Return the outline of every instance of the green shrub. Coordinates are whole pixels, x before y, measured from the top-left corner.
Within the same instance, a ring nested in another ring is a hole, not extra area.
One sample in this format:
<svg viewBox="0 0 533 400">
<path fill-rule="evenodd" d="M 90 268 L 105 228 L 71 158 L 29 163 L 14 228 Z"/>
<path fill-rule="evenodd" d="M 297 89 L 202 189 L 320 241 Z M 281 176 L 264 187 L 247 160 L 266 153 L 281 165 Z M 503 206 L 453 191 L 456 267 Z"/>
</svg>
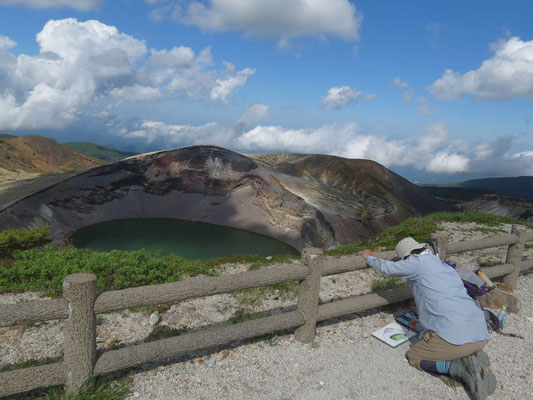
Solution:
<svg viewBox="0 0 533 400">
<path fill-rule="evenodd" d="M 396 288 L 408 286 L 410 283 L 402 279 L 392 276 L 388 276 L 386 277 L 379 277 L 374 280 L 372 284 L 372 291 L 381 291 L 388 290 Z"/>
<path fill-rule="evenodd" d="M 40 228 L 36 228 L 28 230 L 24 229 L 8 229 L 0 232 L 0 258 L 4 258 L 11 257 L 13 253 L 18 250 L 30 249 L 36 247 L 41 246 L 51 241 L 51 238 L 47 235 L 51 227 L 48 225 Z"/>
<path fill-rule="evenodd" d="M 369 248 L 381 247 L 385 250 L 393 250 L 398 241 L 405 237 L 409 236 L 420 242 L 423 242 L 429 239 L 432 233 L 443 229 L 437 226 L 439 222 L 474 223 L 485 225 L 493 229 L 480 227 L 479 230 L 487 232 L 498 232 L 502 231 L 500 228 L 502 224 L 521 224 L 529 227 L 533 227 L 533 223 L 525 222 L 515 218 L 499 216 L 477 211 L 469 211 L 467 212 L 441 212 L 432 214 L 422 217 L 416 217 L 410 218 L 395 226 L 389 228 L 377 236 L 357 244 L 350 244 L 341 246 L 325 252 L 326 255 L 338 256 L 357 253 L 362 250 Z"/>
<path fill-rule="evenodd" d="M 238 308 L 230 319 L 229 322 L 230 324 L 234 324 L 246 322 L 250 321 L 255 320 L 269 316 L 270 314 L 263 312 L 250 313 L 244 308 Z"/>
<path fill-rule="evenodd" d="M 44 395 L 45 400 L 124 400 L 131 392 L 130 385 L 131 381 L 127 380 L 114 381 L 107 377 L 92 377 L 83 383 L 79 390 L 68 396 L 63 388 L 57 389 L 49 389 Z"/>
<path fill-rule="evenodd" d="M 97 285 L 99 290 L 114 290 L 145 285 L 166 283 L 181 280 L 184 275 L 192 276 L 200 274 L 215 275 L 214 269 L 200 260 L 186 260 L 180 257 L 172 255 L 164 257 L 159 257 L 147 251 L 143 250 L 129 252 L 123 251 L 97 252 L 87 249 L 80 249 L 69 247 L 60 250 L 47 246 L 40 250 L 34 249 L 14 252 L 12 261 L 8 263 L 4 262 L 3 266 L 0 270 L 0 286 L 2 291 L 45 291 L 47 295 L 58 296 L 62 294 L 62 281 L 68 274 L 83 272 L 92 272 L 98 277 Z"/>
</svg>

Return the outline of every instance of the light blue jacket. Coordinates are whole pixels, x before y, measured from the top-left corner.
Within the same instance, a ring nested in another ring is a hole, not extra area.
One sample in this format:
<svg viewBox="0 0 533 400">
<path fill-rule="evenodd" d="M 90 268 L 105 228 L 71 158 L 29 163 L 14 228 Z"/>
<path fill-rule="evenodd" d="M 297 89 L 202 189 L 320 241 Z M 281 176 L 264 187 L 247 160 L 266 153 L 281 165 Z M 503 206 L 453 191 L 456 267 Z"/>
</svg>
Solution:
<svg viewBox="0 0 533 400">
<path fill-rule="evenodd" d="M 477 306 L 472 298 L 468 295 L 460 277 L 453 268 L 443 263 L 432 253 L 411 256 L 405 260 L 395 262 L 383 260 L 372 256 L 368 258 L 367 263 L 377 270 L 385 274 L 407 279 L 411 282 L 412 293 L 417 305 L 420 323 L 423 329 L 433 331 L 446 341 L 455 345 L 487 340 L 489 339 L 487 327 L 483 311 Z"/>
</svg>

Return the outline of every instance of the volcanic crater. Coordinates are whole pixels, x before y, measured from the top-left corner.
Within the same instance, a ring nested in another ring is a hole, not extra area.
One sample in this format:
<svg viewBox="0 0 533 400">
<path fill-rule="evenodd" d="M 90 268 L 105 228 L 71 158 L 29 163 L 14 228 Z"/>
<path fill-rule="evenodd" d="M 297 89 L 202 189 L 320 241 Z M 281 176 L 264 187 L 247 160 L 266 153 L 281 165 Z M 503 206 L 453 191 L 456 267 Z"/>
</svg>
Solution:
<svg viewBox="0 0 533 400">
<path fill-rule="evenodd" d="M 67 244 L 72 233 L 83 227 L 110 220 L 138 218 L 173 218 L 235 227 L 273 237 L 299 249 L 309 246 L 325 248 L 347 243 L 352 243 L 379 232 L 408 218 L 446 209 L 446 205 L 405 179 L 373 161 L 348 159 L 333 156 L 280 153 L 245 155 L 216 146 L 193 146 L 139 155 L 108 165 L 91 169 L 23 199 L 0 212 L 0 227 L 27 228 L 50 224 L 55 244 Z"/>
</svg>

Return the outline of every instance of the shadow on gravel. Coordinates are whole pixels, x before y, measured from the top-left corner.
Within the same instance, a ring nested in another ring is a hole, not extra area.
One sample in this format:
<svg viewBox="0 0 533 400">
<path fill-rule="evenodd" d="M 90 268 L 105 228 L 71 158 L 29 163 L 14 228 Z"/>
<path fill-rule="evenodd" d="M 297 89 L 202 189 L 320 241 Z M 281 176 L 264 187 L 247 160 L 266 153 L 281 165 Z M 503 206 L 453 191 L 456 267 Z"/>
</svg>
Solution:
<svg viewBox="0 0 533 400">
<path fill-rule="evenodd" d="M 261 342 L 272 347 L 278 345 L 279 338 L 295 334 L 293 329 L 287 329 L 248 339 L 236 341 L 227 344 L 197 350 L 186 355 L 169 358 L 164 361 L 144 364 L 139 366 L 105 375 L 114 379 L 120 379 L 135 374 L 140 373 L 160 367 L 178 363 L 194 363 L 210 365 L 210 360 L 223 350 L 234 351 L 245 345 Z M 201 332 L 219 326 L 242 322 L 296 310 L 296 304 L 285 307 L 278 307 L 255 313 L 243 314 L 218 323 L 201 326 L 188 329 L 178 329 L 167 326 L 156 326 L 144 340 L 124 345 L 113 346 L 104 350 L 105 351 L 145 343 L 176 336 L 187 333 Z M 317 322 L 317 328 L 326 327 L 340 322 L 356 320 L 368 316 L 385 312 L 391 313 L 396 316 L 415 309 L 413 299 L 401 302 L 349 314 L 326 320 Z M 320 304 L 324 304 L 341 299 L 347 299 L 351 297 L 343 297 L 329 300 Z M 98 356 L 104 351 L 100 350 Z M 219 361 L 215 359 L 215 364 Z"/>
</svg>

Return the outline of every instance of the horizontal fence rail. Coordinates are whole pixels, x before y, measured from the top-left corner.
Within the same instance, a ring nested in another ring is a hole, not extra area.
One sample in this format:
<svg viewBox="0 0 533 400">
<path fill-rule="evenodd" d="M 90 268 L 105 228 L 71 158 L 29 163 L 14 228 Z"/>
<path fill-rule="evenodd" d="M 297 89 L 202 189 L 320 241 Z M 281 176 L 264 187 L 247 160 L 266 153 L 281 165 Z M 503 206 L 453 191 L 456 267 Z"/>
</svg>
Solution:
<svg viewBox="0 0 533 400">
<path fill-rule="evenodd" d="M 66 376 L 64 363 L 52 363 L 50 364 L 5 372 L 0 374 L 0 396 L 8 396 L 14 394 L 25 392 L 38 388 L 42 388 L 66 384 Z"/>
<path fill-rule="evenodd" d="M 368 267 L 366 261 L 362 256 L 356 255 L 346 255 L 348 256 L 332 257 L 324 257 L 321 269 L 321 275 L 326 276 L 358 270 L 367 269 Z M 376 257 L 388 260 L 393 259 L 397 254 L 393 251 L 386 252 L 379 252 L 373 253 Z"/>
<path fill-rule="evenodd" d="M 284 264 L 236 274 L 232 274 L 216 277 L 195 277 L 179 282 L 148 286 L 105 292 L 98 296 L 95 303 L 95 313 L 102 313 L 121 310 L 129 308 L 176 302 L 188 299 L 229 292 L 244 289 L 280 283 L 288 281 L 301 280 L 307 276 L 307 268 L 301 264 Z"/>
<path fill-rule="evenodd" d="M 358 255 L 349 255 L 337 257 L 324 257 L 320 249 L 304 249 L 301 262 L 271 266 L 257 270 L 215 277 L 200 276 L 172 283 L 96 293 L 96 277 L 91 274 L 70 274 L 64 281 L 64 298 L 13 304 L 0 304 L 0 326 L 6 326 L 45 321 L 65 319 L 64 340 L 65 357 L 63 362 L 0 373 L 0 396 L 4 396 L 57 385 L 66 385 L 68 392 L 77 390 L 83 380 L 94 374 L 110 373 L 147 363 L 160 362 L 168 359 L 187 355 L 197 350 L 210 348 L 283 330 L 296 329 L 294 333 L 297 340 L 307 343 L 314 341 L 316 322 L 410 299 L 412 295 L 409 287 L 365 294 L 319 304 L 320 277 L 369 268 L 364 258 Z M 251 321 L 230 325 L 213 326 L 193 332 L 153 342 L 133 345 L 117 350 L 106 351 L 96 359 L 96 338 L 95 315 L 129 308 L 179 302 L 183 300 L 231 292 L 238 290 L 276 284 L 289 281 L 300 281 L 296 311 L 285 312 Z M 533 268 L 533 259 L 523 259 L 524 243 L 533 241 L 533 233 L 513 227 L 511 234 L 496 235 L 485 239 L 448 243 L 446 234 L 442 232 L 435 234 L 442 260 L 448 255 L 500 246 L 509 246 L 505 264 L 482 268 L 489 278 L 504 277 L 504 281 L 514 288 L 519 272 Z M 395 258 L 395 252 L 375 252 L 376 257 L 389 260 Z"/>
<path fill-rule="evenodd" d="M 470 240 L 466 241 L 449 243 L 448 246 L 448 254 L 454 254 L 469 251 L 479 250 L 490 247 L 496 247 L 506 245 L 511 245 L 519 242 L 517 235 L 507 234 L 500 235 L 488 238 L 475 240 Z"/>
<path fill-rule="evenodd" d="M 69 314 L 68 311 L 68 301 L 62 298 L 60 299 L 54 299 L 38 300 L 14 304 L 0 304 L 0 326 L 7 326 L 23 324 L 37 322 L 41 322 L 58 319 L 67 319 Z"/>
<path fill-rule="evenodd" d="M 371 293 L 346 299 L 334 301 L 330 303 L 319 305 L 318 310 L 318 320 L 325 320 L 365 310 L 367 309 L 395 303 L 407 300 L 413 297 L 409 287 L 405 287 L 381 292 Z"/>
<path fill-rule="evenodd" d="M 110 351 L 103 353 L 97 361 L 93 372 L 100 374 L 113 372 L 147 363 L 155 362 L 188 354 L 195 351 L 263 335 L 269 333 L 297 327 L 305 324 L 305 316 L 298 310 L 232 325 L 214 327 L 200 331 L 147 343 Z"/>
</svg>

